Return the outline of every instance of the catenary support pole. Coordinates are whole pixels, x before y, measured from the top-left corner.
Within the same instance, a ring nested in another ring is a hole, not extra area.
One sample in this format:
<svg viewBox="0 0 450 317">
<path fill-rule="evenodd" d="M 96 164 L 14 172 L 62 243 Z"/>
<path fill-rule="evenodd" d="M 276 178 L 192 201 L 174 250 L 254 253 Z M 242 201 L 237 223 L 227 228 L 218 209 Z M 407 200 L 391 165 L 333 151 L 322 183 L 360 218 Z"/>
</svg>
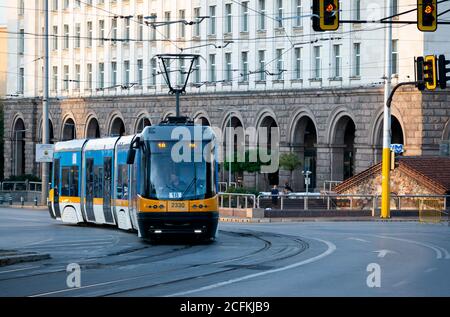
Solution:
<svg viewBox="0 0 450 317">
<path fill-rule="evenodd" d="M 44 0 L 44 20 L 45 18 L 44 27 L 44 72 L 43 95 L 43 100 L 42 109 L 43 113 L 42 130 L 42 144 L 49 144 L 49 128 L 48 103 L 48 94 L 49 86 L 48 88 L 49 80 L 48 82 L 49 70 L 49 49 L 48 36 L 49 32 L 48 9 L 48 0 Z M 44 162 L 41 163 L 42 171 L 42 192 L 41 201 L 42 205 L 47 204 L 48 191 L 49 175 L 49 163 Z"/>
</svg>

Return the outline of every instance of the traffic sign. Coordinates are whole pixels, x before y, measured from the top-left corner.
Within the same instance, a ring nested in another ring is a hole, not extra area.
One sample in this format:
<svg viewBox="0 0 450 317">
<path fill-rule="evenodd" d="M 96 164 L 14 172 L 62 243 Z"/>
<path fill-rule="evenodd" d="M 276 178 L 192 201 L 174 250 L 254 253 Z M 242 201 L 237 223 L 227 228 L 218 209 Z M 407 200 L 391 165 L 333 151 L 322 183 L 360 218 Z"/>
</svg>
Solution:
<svg viewBox="0 0 450 317">
<path fill-rule="evenodd" d="M 403 144 L 391 144 L 390 146 L 390 150 L 396 154 L 400 154 L 404 152 Z"/>
<path fill-rule="evenodd" d="M 36 162 L 52 162 L 53 158 L 54 146 L 53 144 L 36 144 Z"/>
</svg>

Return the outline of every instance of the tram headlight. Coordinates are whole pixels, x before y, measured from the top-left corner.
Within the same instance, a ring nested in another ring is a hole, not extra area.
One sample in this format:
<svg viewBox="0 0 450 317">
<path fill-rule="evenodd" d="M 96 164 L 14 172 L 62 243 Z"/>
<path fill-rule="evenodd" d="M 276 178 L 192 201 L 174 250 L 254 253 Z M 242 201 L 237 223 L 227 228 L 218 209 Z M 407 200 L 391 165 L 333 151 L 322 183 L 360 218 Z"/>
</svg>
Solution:
<svg viewBox="0 0 450 317">
<path fill-rule="evenodd" d="M 166 148 L 167 146 L 165 142 L 159 142 L 158 144 L 158 148 Z"/>
</svg>

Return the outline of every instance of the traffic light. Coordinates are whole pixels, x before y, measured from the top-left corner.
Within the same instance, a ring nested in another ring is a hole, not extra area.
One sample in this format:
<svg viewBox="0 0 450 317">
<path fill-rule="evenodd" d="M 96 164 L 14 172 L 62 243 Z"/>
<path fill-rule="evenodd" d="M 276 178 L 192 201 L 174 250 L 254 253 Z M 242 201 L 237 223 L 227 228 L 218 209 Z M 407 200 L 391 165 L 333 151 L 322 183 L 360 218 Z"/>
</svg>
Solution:
<svg viewBox="0 0 450 317">
<path fill-rule="evenodd" d="M 415 60 L 415 73 L 416 77 L 417 87 L 420 91 L 423 91 L 425 89 L 424 76 L 424 58 L 422 57 L 417 57 Z"/>
<path fill-rule="evenodd" d="M 312 19 L 313 23 L 313 29 L 316 31 L 336 31 L 339 27 L 339 0 L 313 0 L 313 15 Z"/>
<path fill-rule="evenodd" d="M 429 90 L 435 90 L 437 86 L 437 69 L 436 56 L 432 55 L 427 55 L 424 60 L 423 75 L 424 80 L 426 88 Z"/>
<path fill-rule="evenodd" d="M 432 32 L 436 31 L 437 27 L 437 0 L 417 0 L 417 26 L 420 31 L 425 32 Z"/>
<path fill-rule="evenodd" d="M 447 81 L 449 81 L 450 80 L 450 76 L 447 75 L 447 73 L 450 73 L 450 68 L 445 67 L 450 64 L 450 60 L 446 60 L 444 55 L 439 55 L 438 60 L 438 75 L 439 87 L 444 90 L 447 86 Z"/>
</svg>

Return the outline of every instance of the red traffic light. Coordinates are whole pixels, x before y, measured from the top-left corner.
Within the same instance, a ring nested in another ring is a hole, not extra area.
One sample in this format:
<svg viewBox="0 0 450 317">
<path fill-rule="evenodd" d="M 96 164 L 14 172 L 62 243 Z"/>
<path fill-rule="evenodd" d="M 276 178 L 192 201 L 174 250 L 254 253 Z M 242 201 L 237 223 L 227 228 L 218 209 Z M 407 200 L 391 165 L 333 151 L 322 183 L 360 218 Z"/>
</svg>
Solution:
<svg viewBox="0 0 450 317">
<path fill-rule="evenodd" d="M 424 7 L 424 13 L 428 14 L 432 14 L 434 11 L 434 7 L 432 5 L 428 5 Z"/>
<path fill-rule="evenodd" d="M 335 9 L 334 5 L 331 3 L 326 7 L 326 12 L 330 13 L 334 11 Z"/>
</svg>

